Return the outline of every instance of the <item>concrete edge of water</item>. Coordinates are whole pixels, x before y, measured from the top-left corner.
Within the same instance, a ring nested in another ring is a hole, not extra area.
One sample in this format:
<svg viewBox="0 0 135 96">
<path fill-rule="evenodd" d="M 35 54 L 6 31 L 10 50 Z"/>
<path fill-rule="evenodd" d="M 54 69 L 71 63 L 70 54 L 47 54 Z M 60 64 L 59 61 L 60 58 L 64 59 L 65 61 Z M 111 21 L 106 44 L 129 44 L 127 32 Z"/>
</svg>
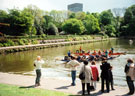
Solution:
<svg viewBox="0 0 135 96">
<path fill-rule="evenodd" d="M 11 53 L 24 51 L 33 50 L 42 49 L 56 47 L 62 46 L 75 45 L 79 44 L 88 43 L 100 42 L 114 39 L 118 39 L 116 38 L 108 38 L 106 39 L 96 39 L 90 40 L 76 41 L 61 42 L 53 43 L 39 44 L 32 45 L 28 45 L 18 46 L 5 47 L 1 47 L 0 50 L 0 54 Z"/>
</svg>

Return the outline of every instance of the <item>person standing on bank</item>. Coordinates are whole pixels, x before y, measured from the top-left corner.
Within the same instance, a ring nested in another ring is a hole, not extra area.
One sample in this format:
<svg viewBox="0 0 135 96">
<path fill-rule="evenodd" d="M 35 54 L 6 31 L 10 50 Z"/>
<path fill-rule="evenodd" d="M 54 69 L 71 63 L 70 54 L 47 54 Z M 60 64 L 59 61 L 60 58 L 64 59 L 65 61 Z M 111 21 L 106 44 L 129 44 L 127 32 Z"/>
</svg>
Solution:
<svg viewBox="0 0 135 96">
<path fill-rule="evenodd" d="M 112 67 L 111 65 L 109 71 L 110 79 L 109 77 L 109 82 L 111 85 L 111 89 L 114 90 L 115 90 L 113 84 L 114 84 L 113 79 Z"/>
<path fill-rule="evenodd" d="M 111 69 L 110 63 L 107 62 L 106 58 L 103 58 L 102 65 L 100 66 L 101 72 L 101 92 L 104 92 L 104 81 L 106 81 L 106 86 L 108 94 L 110 92 L 109 83 L 109 77 L 110 79 L 109 72 L 110 67 Z"/>
<path fill-rule="evenodd" d="M 81 67 L 80 74 L 83 72 L 85 73 L 85 79 L 80 81 L 82 82 L 82 95 L 85 95 L 85 84 L 87 84 L 87 91 L 89 96 L 90 94 L 90 83 L 92 78 L 93 80 L 92 72 L 90 66 L 88 65 L 88 61 L 84 60 L 83 63 L 85 64 Z"/>
<path fill-rule="evenodd" d="M 76 74 L 77 66 L 81 65 L 80 64 L 76 59 L 75 57 L 70 58 L 73 59 L 71 61 L 66 64 L 71 66 L 71 73 L 72 81 L 71 85 L 73 86 L 77 85 L 75 83 L 76 78 Z"/>
<path fill-rule="evenodd" d="M 36 69 L 36 74 L 35 87 L 40 86 L 40 84 L 41 72 L 42 64 L 44 64 L 44 60 L 42 60 L 40 56 L 37 56 L 37 60 L 34 61 L 35 71 Z"/>
<path fill-rule="evenodd" d="M 124 70 L 126 74 L 126 80 L 129 88 L 129 92 L 128 95 L 130 95 L 134 94 L 134 85 L 133 81 L 135 80 L 135 64 L 134 64 L 132 59 L 128 59 L 127 62 L 127 64 L 125 66 L 125 70 Z"/>
<path fill-rule="evenodd" d="M 93 80 L 91 80 L 91 85 L 95 86 L 94 87 L 94 90 L 96 90 L 96 82 L 99 81 L 99 74 L 98 69 L 95 62 L 96 61 L 92 61 L 91 63 L 91 67 L 90 65 L 92 72 Z"/>
</svg>

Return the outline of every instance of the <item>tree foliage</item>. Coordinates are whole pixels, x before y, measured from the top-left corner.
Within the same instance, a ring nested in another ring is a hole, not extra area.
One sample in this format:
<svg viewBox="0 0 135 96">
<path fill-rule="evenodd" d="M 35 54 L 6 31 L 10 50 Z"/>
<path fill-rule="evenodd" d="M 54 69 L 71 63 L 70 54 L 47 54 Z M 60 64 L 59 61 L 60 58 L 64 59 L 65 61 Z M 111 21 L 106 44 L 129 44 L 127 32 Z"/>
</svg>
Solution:
<svg viewBox="0 0 135 96">
<path fill-rule="evenodd" d="M 49 23 L 48 26 L 48 33 L 46 34 L 51 35 L 58 35 L 59 34 L 58 31 L 57 27 L 52 23 Z"/>
<path fill-rule="evenodd" d="M 127 8 L 124 16 L 124 20 L 121 25 L 121 31 L 122 31 L 121 35 L 128 36 L 135 36 L 135 5 L 130 6 L 132 7 Z"/>
<path fill-rule="evenodd" d="M 112 10 L 106 10 L 108 11 L 103 11 L 100 15 L 100 22 L 104 25 L 106 25 L 111 24 L 114 18 L 113 19 L 113 15 L 111 11 Z"/>
<path fill-rule="evenodd" d="M 100 31 L 99 22 L 98 24 L 98 19 L 94 17 L 94 16 L 90 14 L 91 15 L 87 15 L 84 21 L 84 24 L 86 29 L 86 33 L 89 34 L 95 34 L 99 32 Z"/>
<path fill-rule="evenodd" d="M 126 9 L 127 8 L 115 8 L 111 11 L 112 10 L 107 10 L 100 13 L 80 12 L 75 13 L 70 11 L 63 11 L 53 10 L 49 12 L 50 11 L 44 11 L 37 7 L 33 5 L 28 5 L 27 7 L 22 10 L 15 9 L 11 9 L 7 11 L 1 10 L 0 11 L 0 31 L 2 34 L 19 36 L 20 35 L 31 35 L 29 36 L 36 35 L 42 35 L 46 34 L 51 35 L 57 35 L 61 32 L 68 34 L 97 34 L 102 33 L 103 35 L 114 36 L 135 36 L 135 5 L 133 5 Z M 124 17 L 123 15 L 124 13 Z"/>
<path fill-rule="evenodd" d="M 69 19 L 65 21 L 62 26 L 63 30 L 68 34 L 82 34 L 83 33 L 85 29 L 83 24 L 80 20 L 74 19 Z"/>
</svg>

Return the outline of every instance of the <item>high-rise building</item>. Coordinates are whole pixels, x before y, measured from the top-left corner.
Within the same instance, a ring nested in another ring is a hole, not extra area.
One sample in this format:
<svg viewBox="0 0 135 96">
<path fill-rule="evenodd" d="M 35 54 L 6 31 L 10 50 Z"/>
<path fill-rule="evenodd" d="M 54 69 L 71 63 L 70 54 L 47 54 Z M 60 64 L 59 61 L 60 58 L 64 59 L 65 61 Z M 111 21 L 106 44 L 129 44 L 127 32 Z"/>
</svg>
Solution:
<svg viewBox="0 0 135 96">
<path fill-rule="evenodd" d="M 83 10 L 83 4 L 81 3 L 76 3 L 68 5 L 68 10 L 74 12 L 82 12 Z"/>
</svg>

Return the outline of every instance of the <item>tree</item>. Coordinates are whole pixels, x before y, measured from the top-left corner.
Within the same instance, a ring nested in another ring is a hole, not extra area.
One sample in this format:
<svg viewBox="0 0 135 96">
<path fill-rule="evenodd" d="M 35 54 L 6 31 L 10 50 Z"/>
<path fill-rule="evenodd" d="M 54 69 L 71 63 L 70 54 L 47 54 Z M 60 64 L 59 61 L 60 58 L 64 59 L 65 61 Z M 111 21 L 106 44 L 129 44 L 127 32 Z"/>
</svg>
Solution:
<svg viewBox="0 0 135 96">
<path fill-rule="evenodd" d="M 106 29 L 105 33 L 109 36 L 115 37 L 116 35 L 116 31 L 114 26 L 112 25 L 106 25 L 105 28 Z"/>
<path fill-rule="evenodd" d="M 68 34 L 82 34 L 84 32 L 85 28 L 83 24 L 80 20 L 74 19 L 69 19 L 65 21 L 62 25 L 62 29 Z"/>
<path fill-rule="evenodd" d="M 59 34 L 58 31 L 57 27 L 52 23 L 50 22 L 48 26 L 48 33 L 46 34 L 51 35 L 58 35 Z"/>
<path fill-rule="evenodd" d="M 112 24 L 112 23 L 114 19 L 113 15 L 111 11 L 112 10 L 106 10 L 108 11 L 103 11 L 100 15 L 100 20 L 101 24 L 105 25 Z"/>
<path fill-rule="evenodd" d="M 99 32 L 100 31 L 99 22 L 98 24 L 98 19 L 94 17 L 94 16 L 90 14 L 91 15 L 87 15 L 84 21 L 84 23 L 86 30 L 86 34 L 95 34 Z"/>
<path fill-rule="evenodd" d="M 76 18 L 76 19 L 80 20 L 84 20 L 86 17 L 86 16 L 85 12 L 77 12 L 75 16 Z"/>
<path fill-rule="evenodd" d="M 0 10 L 0 23 L 8 24 L 7 20 L 8 16 L 7 12 L 3 10 Z M 8 32 L 9 28 L 9 26 L 1 25 L 0 26 L 0 31 L 2 34 L 6 34 Z"/>
<path fill-rule="evenodd" d="M 121 29 L 122 33 L 121 35 L 128 36 L 135 36 L 135 5 L 130 6 L 132 7 L 127 8 L 124 16 L 124 20 L 121 25 Z"/>
<path fill-rule="evenodd" d="M 27 12 L 21 12 L 20 10 L 14 9 L 13 9 L 9 10 L 9 12 L 7 22 L 8 24 L 9 22 L 10 26 L 9 32 L 8 32 L 5 34 L 12 35 L 16 35 L 14 36 L 23 35 L 30 34 L 32 27 L 33 20 L 33 16 Z"/>
<path fill-rule="evenodd" d="M 69 10 L 68 15 L 68 17 L 69 19 L 77 17 L 75 16 L 77 15 L 73 12 L 70 12 Z"/>
<path fill-rule="evenodd" d="M 124 16 L 126 9 L 127 8 L 114 8 L 112 9 L 112 13 L 113 13 L 115 17 L 120 17 Z"/>
<path fill-rule="evenodd" d="M 37 31 L 37 35 L 40 35 L 46 33 L 43 31 L 47 30 L 44 28 L 46 28 L 45 26 L 45 22 L 46 22 L 44 18 L 43 17 L 43 11 L 41 10 L 36 6 L 32 5 L 28 5 L 26 8 L 25 7 L 23 11 L 28 12 L 34 17 L 33 28 L 35 27 L 36 31 Z"/>
</svg>

